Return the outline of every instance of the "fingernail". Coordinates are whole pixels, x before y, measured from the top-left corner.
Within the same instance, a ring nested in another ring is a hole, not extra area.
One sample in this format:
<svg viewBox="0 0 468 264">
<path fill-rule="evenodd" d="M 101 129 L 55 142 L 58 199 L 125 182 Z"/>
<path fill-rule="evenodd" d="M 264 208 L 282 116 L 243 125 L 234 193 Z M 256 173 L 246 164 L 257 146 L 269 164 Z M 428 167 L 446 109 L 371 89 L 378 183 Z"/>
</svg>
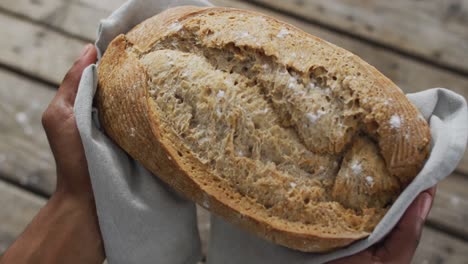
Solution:
<svg viewBox="0 0 468 264">
<path fill-rule="evenodd" d="M 420 205 L 420 210 L 421 216 L 425 219 L 427 216 L 430 210 L 432 203 L 432 198 L 429 194 L 424 192 L 422 195 Z"/>
<path fill-rule="evenodd" d="M 81 57 L 87 54 L 87 53 L 90 49 L 92 45 L 93 44 L 87 44 L 82 51 L 81 55 L 79 56 Z"/>
</svg>

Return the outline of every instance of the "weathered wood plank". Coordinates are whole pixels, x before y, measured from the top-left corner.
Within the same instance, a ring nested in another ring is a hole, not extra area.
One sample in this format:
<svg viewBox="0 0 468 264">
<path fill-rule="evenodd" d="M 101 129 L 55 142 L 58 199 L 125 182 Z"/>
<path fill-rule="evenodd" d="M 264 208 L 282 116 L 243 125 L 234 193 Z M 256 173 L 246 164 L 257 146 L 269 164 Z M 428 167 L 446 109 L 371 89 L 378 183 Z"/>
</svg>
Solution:
<svg viewBox="0 0 468 264">
<path fill-rule="evenodd" d="M 459 240 L 439 231 L 426 227 L 425 226 L 419 246 L 413 259 L 412 263 L 417 264 L 441 264 L 445 263 L 450 264 L 468 264 L 468 243 L 464 241 Z"/>
<path fill-rule="evenodd" d="M 429 216 L 429 221 L 437 224 L 437 225 L 453 232 L 468 239 L 468 226 L 465 224 L 468 223 L 468 178 L 457 174 L 452 174 L 438 184 L 438 188 L 435 201 L 434 202 L 433 207 Z M 468 257 L 468 248 L 467 250 L 467 259 Z"/>
<path fill-rule="evenodd" d="M 7 15 L 0 13 L 0 34 L 3 38 L 0 42 L 0 63 L 20 70 L 54 83 L 59 83 L 68 69 L 79 54 L 85 43 L 81 41 L 67 37 L 44 27 L 34 25 Z"/>
<path fill-rule="evenodd" d="M 468 72 L 468 30 L 468 0 L 424 1 L 411 1 L 405 0 L 383 1 L 351 0 L 331 0 L 327 1 L 313 0 L 285 1 L 281 0 L 249 0 L 295 14 L 306 19 L 330 26 L 394 48 L 408 53 L 417 55 L 432 61 Z"/>
<path fill-rule="evenodd" d="M 128 0 L 102 0 L 98 1 L 92 0 L 80 0 L 79 2 L 83 5 L 85 5 L 92 8 L 97 8 L 99 9 L 110 13 L 118 8 Z"/>
<path fill-rule="evenodd" d="M 0 254 L 2 254 L 20 234 L 37 213 L 41 207 L 45 205 L 45 200 L 39 197 L 2 181 L 0 181 L 0 199 L 2 202 L 2 208 L 0 211 Z"/>
<path fill-rule="evenodd" d="M 28 0 L 2 0 L 0 3 L 0 8 L 9 12 L 23 16 L 33 20 L 38 21 L 55 28 L 58 28 L 69 33 L 91 40 L 96 37 L 99 20 L 107 16 L 124 1 L 120 0 L 116 1 L 76 1 L 46 0 L 34 1 Z M 91 6 L 89 2 L 95 2 Z"/>
<path fill-rule="evenodd" d="M 53 190 L 55 186 L 55 167 L 52 155 L 48 145 L 47 140 L 41 124 L 41 116 L 54 94 L 53 90 L 36 82 L 25 79 L 18 75 L 8 72 L 0 70 L 0 117 L 0 149 L 0 177 L 16 182 L 28 188 L 32 188 L 41 192 L 50 194 Z"/>
</svg>

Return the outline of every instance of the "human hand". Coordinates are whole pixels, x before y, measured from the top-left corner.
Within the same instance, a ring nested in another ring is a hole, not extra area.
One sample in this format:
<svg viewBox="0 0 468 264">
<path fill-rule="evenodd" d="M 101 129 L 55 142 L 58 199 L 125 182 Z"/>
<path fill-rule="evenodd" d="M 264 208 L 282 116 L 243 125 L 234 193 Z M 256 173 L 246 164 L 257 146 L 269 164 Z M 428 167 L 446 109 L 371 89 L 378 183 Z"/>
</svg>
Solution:
<svg viewBox="0 0 468 264">
<path fill-rule="evenodd" d="M 397 225 L 385 239 L 368 249 L 357 254 L 334 261 L 333 261 L 328 264 L 348 264 L 387 263 L 396 263 L 403 264 L 410 263 L 419 243 L 424 223 L 431 208 L 434 197 L 435 197 L 436 187 L 434 186 L 420 194 L 407 210 Z"/>
<path fill-rule="evenodd" d="M 96 61 L 96 49 L 90 44 L 85 47 L 82 54 L 66 75 L 57 93 L 43 115 L 42 122 L 53 154 L 56 162 L 57 174 L 57 189 L 47 203 L 39 212 L 21 235 L 1 257 L 0 263 L 13 263 L 17 264 L 26 263 L 102 263 L 105 257 L 102 239 L 100 233 L 88 168 L 82 143 L 76 123 L 73 108 L 83 69 Z"/>
<path fill-rule="evenodd" d="M 93 45 L 88 44 L 83 51 L 81 56 L 73 65 L 64 78 L 55 96 L 42 116 L 42 123 L 45 131 L 56 163 L 57 175 L 57 185 L 54 195 L 64 196 L 83 201 L 88 201 L 93 202 L 93 196 L 89 174 L 83 146 L 76 123 L 73 109 L 78 87 L 84 68 L 96 61 L 96 50 Z"/>
</svg>

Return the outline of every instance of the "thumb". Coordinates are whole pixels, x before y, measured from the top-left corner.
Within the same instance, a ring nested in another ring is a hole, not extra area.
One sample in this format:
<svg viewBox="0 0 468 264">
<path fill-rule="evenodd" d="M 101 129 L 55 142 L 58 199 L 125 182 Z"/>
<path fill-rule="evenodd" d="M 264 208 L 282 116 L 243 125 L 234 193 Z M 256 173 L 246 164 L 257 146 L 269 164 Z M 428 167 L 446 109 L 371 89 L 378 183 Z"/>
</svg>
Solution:
<svg viewBox="0 0 468 264">
<path fill-rule="evenodd" d="M 73 105 L 75 100 L 78 87 L 83 71 L 87 66 L 91 64 L 96 62 L 97 54 L 96 50 L 93 44 L 87 44 L 84 48 L 80 56 L 66 74 L 60 86 L 56 96 L 62 99 L 67 104 Z"/>
<path fill-rule="evenodd" d="M 413 256 L 419 243 L 424 223 L 432 206 L 435 193 L 435 187 L 432 188 L 421 193 L 417 198 L 410 206 L 407 210 L 398 224 L 385 240 L 380 248 L 377 250 L 376 255 L 381 257 L 381 259 L 393 259 L 398 256 L 400 263 L 410 263 Z"/>
</svg>

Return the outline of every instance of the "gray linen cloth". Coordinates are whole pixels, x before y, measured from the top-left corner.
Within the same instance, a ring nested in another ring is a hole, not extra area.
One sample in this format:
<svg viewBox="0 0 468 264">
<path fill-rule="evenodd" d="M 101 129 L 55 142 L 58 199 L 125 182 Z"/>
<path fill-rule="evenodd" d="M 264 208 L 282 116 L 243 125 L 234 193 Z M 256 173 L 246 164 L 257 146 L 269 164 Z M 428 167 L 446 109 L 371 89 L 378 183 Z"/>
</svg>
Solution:
<svg viewBox="0 0 468 264">
<path fill-rule="evenodd" d="M 201 258 L 200 245 L 196 222 L 196 210 L 194 204 L 173 191 L 165 184 L 156 178 L 111 141 L 101 130 L 97 116 L 97 111 L 92 104 L 97 84 L 96 65 L 90 65 L 83 73 L 75 104 L 76 119 L 85 150 L 95 197 L 98 216 L 107 257 L 110 264 L 130 263 L 195 263 Z M 432 148 L 430 156 L 422 170 L 411 184 L 407 187 L 369 237 L 346 248 L 325 254 L 303 253 L 270 243 L 254 236 L 216 217 L 212 217 L 212 226 L 208 256 L 208 264 L 251 263 L 322 263 L 335 259 L 354 254 L 370 246 L 380 240 L 393 228 L 409 205 L 420 192 L 432 186 L 452 172 L 462 157 L 466 146 L 468 133 L 468 112 L 465 98 L 441 87 L 422 92 L 408 95 L 409 99 L 418 107 L 421 113 L 430 123 L 432 138 Z M 120 33 L 124 33 L 143 20 L 170 7 L 178 5 L 211 5 L 207 2 L 194 0 L 180 1 L 162 0 L 158 1 L 132 0 L 126 3 L 109 17 L 101 22 L 96 43 L 99 59 L 104 52 L 109 42 Z"/>
</svg>

